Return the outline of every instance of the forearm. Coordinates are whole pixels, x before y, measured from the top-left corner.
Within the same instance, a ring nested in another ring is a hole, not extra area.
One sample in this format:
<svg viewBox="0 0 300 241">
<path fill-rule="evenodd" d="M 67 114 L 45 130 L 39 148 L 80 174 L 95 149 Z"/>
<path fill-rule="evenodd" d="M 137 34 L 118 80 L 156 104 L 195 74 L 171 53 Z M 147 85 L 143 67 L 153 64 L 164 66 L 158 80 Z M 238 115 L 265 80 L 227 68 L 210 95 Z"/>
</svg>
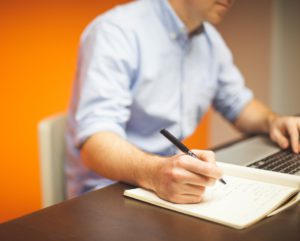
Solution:
<svg viewBox="0 0 300 241">
<path fill-rule="evenodd" d="M 81 149 L 81 156 L 87 167 L 99 174 L 107 178 L 126 182 L 152 190 L 158 194 L 163 199 L 177 203 L 195 203 L 200 202 L 206 186 L 212 185 L 218 179 L 222 176 L 222 171 L 216 166 L 214 155 L 211 151 L 205 151 L 195 150 L 196 154 L 202 161 L 188 155 L 180 154 L 168 157 L 161 157 L 145 153 L 115 134 L 110 132 L 100 132 L 94 135 L 85 142 Z"/>
<path fill-rule="evenodd" d="M 248 133 L 269 133 L 270 129 L 270 124 L 275 117 L 277 117 L 278 116 L 263 104 L 257 100 L 253 99 L 250 103 L 246 105 L 238 117 L 235 121 L 234 124 L 237 128 L 243 132 Z"/>
<path fill-rule="evenodd" d="M 126 182 L 135 185 L 141 186 L 152 190 L 152 184 L 153 176 L 159 166 L 163 160 L 163 157 L 156 156 L 145 153 L 117 135 L 111 132 L 99 132 L 88 139 L 81 149 L 81 157 L 87 167 L 105 177 L 111 179 Z"/>
</svg>

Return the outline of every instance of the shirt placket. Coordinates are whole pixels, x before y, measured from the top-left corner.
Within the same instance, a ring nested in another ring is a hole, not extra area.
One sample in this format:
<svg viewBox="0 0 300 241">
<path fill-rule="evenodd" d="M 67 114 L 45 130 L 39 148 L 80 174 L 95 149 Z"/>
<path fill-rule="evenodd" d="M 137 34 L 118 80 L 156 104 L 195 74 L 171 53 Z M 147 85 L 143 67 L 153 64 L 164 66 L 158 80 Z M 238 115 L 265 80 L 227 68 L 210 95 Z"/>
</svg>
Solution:
<svg viewBox="0 0 300 241">
<path fill-rule="evenodd" d="M 190 41 L 186 35 L 182 35 L 180 40 L 181 50 L 182 48 L 181 54 L 180 75 L 180 81 L 179 85 L 180 91 L 180 100 L 179 117 L 180 135 L 180 139 L 183 139 L 185 136 L 185 125 L 188 124 L 185 120 L 185 107 L 186 103 L 185 102 L 186 94 L 186 85 L 188 80 L 186 78 L 186 73 L 187 69 L 186 62 L 190 45 Z"/>
</svg>

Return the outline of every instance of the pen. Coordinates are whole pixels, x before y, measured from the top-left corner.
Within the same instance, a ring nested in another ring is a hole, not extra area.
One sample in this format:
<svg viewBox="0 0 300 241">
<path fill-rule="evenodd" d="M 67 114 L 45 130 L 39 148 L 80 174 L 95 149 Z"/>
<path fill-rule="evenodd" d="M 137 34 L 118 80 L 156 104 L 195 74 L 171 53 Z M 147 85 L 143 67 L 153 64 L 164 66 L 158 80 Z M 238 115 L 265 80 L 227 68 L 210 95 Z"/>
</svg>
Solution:
<svg viewBox="0 0 300 241">
<path fill-rule="evenodd" d="M 179 140 L 168 131 L 165 129 L 163 129 L 159 132 L 163 135 L 170 141 L 179 149 L 183 152 L 195 158 L 199 159 L 196 154 L 195 154 L 190 150 Z M 218 180 L 224 184 L 226 184 L 226 183 L 223 178 L 221 178 Z"/>
</svg>

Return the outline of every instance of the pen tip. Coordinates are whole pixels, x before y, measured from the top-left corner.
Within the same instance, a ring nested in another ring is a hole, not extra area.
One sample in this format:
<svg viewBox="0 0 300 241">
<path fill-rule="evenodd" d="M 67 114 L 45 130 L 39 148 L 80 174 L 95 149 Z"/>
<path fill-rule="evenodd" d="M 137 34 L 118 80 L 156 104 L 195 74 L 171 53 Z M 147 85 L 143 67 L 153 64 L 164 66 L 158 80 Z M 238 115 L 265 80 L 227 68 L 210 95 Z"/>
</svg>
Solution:
<svg viewBox="0 0 300 241">
<path fill-rule="evenodd" d="M 221 182 L 225 185 L 227 184 L 223 178 L 221 178 L 220 181 Z"/>
</svg>

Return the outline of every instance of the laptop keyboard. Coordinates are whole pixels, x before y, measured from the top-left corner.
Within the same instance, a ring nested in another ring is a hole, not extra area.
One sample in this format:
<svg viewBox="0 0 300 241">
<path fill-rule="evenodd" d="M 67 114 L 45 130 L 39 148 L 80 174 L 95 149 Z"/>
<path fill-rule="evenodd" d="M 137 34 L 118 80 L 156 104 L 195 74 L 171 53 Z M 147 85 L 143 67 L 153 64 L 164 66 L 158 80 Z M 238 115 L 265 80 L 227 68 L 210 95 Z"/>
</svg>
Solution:
<svg viewBox="0 0 300 241">
<path fill-rule="evenodd" d="M 267 157 L 257 161 L 249 165 L 247 166 L 251 167 L 267 170 L 291 174 L 297 173 L 300 169 L 300 154 L 296 154 L 294 153 L 290 150 L 281 150 Z"/>
</svg>

